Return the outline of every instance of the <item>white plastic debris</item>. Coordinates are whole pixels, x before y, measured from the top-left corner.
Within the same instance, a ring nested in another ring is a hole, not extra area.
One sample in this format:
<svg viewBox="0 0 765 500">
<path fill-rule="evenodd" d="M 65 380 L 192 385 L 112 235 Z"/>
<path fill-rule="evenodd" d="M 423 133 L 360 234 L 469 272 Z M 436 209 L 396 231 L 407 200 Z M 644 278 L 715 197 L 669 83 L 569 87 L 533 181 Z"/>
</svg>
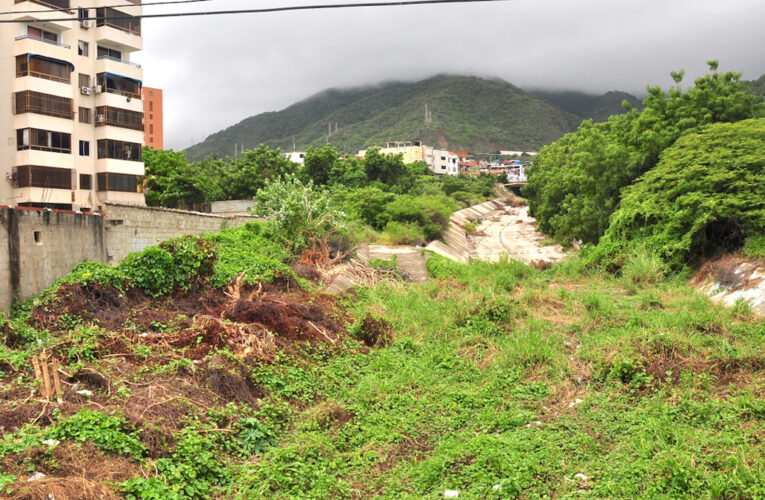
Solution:
<svg viewBox="0 0 765 500">
<path fill-rule="evenodd" d="M 500 490 L 501 489 L 501 485 L 500 484 L 496 484 L 492 486 L 492 489 L 496 491 L 496 490 Z"/>
<path fill-rule="evenodd" d="M 590 478 L 589 477 L 582 473 L 578 473 L 574 475 L 574 478 L 579 480 L 582 481 L 586 481 Z"/>
<path fill-rule="evenodd" d="M 35 472 L 33 475 L 28 478 L 27 482 L 32 482 L 46 477 L 46 475 L 40 472 Z"/>
<path fill-rule="evenodd" d="M 445 490 L 444 494 L 444 498 L 458 498 L 459 494 L 458 490 Z"/>
<path fill-rule="evenodd" d="M 46 445 L 50 447 L 57 446 L 61 442 L 55 439 L 47 439 L 43 441 L 42 440 L 42 444 Z"/>
<path fill-rule="evenodd" d="M 571 408 L 583 402 L 583 400 L 578 398 L 575 399 L 575 400 L 569 403 L 568 407 Z"/>
<path fill-rule="evenodd" d="M 79 390 L 75 391 L 76 393 L 84 396 L 89 397 L 93 396 L 93 392 L 89 390 L 85 389 L 81 389 L 83 390 Z"/>
</svg>

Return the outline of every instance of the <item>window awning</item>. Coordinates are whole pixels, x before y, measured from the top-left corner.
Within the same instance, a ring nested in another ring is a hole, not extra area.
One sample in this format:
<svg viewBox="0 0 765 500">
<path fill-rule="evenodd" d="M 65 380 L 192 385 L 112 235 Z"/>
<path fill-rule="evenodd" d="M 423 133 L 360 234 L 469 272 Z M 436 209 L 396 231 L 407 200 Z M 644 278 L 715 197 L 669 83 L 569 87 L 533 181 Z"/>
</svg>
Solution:
<svg viewBox="0 0 765 500">
<path fill-rule="evenodd" d="M 111 78 L 117 78 L 129 80 L 135 82 L 140 86 L 142 86 L 142 81 L 137 79 L 132 78 L 117 74 L 106 72 L 104 77 Z"/>
<path fill-rule="evenodd" d="M 30 58 L 34 58 L 58 64 L 65 65 L 69 66 L 72 72 L 76 67 L 70 62 L 37 54 L 31 53 L 27 55 Z"/>
</svg>

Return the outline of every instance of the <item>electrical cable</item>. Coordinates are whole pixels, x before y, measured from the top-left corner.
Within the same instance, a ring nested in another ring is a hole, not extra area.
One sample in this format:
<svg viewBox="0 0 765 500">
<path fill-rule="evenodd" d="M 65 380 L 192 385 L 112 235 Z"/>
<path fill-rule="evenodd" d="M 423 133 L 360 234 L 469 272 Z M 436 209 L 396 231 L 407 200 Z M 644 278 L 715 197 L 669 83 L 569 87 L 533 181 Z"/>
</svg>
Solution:
<svg viewBox="0 0 765 500">
<path fill-rule="evenodd" d="M 20 20 L 0 20 L 0 23 L 21 23 L 26 24 L 43 21 L 48 22 L 61 22 L 89 20 L 125 20 L 136 19 L 203 16 L 257 13 L 267 13 L 310 10 L 343 9 L 350 8 L 391 7 L 443 4 L 478 3 L 501 2 L 508 2 L 514 0 L 403 0 L 388 2 L 372 2 L 345 4 L 321 4 L 253 9 L 240 9 L 232 10 L 153 14 L 144 14 L 133 16 L 128 15 L 122 16 L 106 16 L 79 18 L 67 18 Z"/>
<path fill-rule="evenodd" d="M 119 4 L 113 5 L 87 6 L 83 6 L 66 9 L 59 9 L 59 8 L 35 10 L 21 11 L 12 11 L 0 12 L 0 15 L 23 14 L 32 14 L 43 13 L 60 12 L 63 10 L 69 10 L 69 11 L 94 9 L 104 7 L 116 8 L 127 7 L 139 7 L 159 5 L 176 4 L 207 2 L 213 0 L 164 0 L 164 1 L 137 3 Z"/>
</svg>

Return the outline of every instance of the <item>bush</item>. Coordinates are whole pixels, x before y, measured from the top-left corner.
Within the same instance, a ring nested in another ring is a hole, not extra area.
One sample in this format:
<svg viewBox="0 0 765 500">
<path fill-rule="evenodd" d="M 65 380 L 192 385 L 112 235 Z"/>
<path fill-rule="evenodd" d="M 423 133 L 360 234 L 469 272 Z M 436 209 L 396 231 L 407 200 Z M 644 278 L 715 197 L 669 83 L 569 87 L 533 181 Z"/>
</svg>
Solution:
<svg viewBox="0 0 765 500">
<path fill-rule="evenodd" d="M 594 124 L 588 120 L 583 122 L 577 131 L 542 149 L 529 170 L 529 182 L 522 192 L 528 197 L 531 215 L 536 218 L 542 231 L 552 235 L 562 244 L 570 244 L 578 239 L 586 243 L 596 243 L 609 226 L 609 217 L 617 208 L 622 190 L 636 179 L 656 166 L 663 151 L 684 135 L 710 123 L 721 122 L 734 122 L 756 116 L 758 107 L 755 97 L 743 90 L 737 73 L 716 74 L 717 62 L 709 61 L 711 73 L 697 79 L 694 86 L 684 92 L 679 85 L 684 73 L 673 73 L 673 77 L 678 84 L 667 93 L 658 87 L 650 87 L 642 112 L 633 109 L 627 114 L 613 116 L 605 123 Z"/>
<path fill-rule="evenodd" d="M 171 292 L 176 288 L 184 292 L 208 282 L 213 273 L 213 268 L 216 256 L 214 249 L 214 242 L 207 239 L 190 236 L 185 236 L 166 241 L 157 246 L 149 247 L 140 252 L 131 254 L 119 264 L 118 269 L 140 289 L 152 297 L 157 297 Z"/>
<path fill-rule="evenodd" d="M 656 253 L 675 269 L 725 251 L 741 249 L 748 240 L 749 251 L 755 252 L 765 231 L 765 120 L 748 120 L 732 124 L 713 124 L 695 133 L 687 134 L 664 153 L 658 166 L 625 190 L 620 207 L 613 215 L 608 230 L 596 250 L 600 258 L 614 262 L 633 249 L 643 248 Z"/>
<path fill-rule="evenodd" d="M 244 280 L 249 283 L 259 281 L 270 282 L 278 278 L 293 276 L 292 270 L 285 263 L 291 256 L 286 244 L 276 235 L 270 234 L 265 224 L 252 222 L 238 228 L 224 230 L 219 233 L 206 236 L 216 242 L 217 257 L 211 281 L 212 286 L 221 287 L 242 273 L 246 273 Z"/>
<path fill-rule="evenodd" d="M 425 242 L 425 235 L 422 229 L 417 225 L 413 223 L 403 223 L 394 221 L 387 224 L 382 232 L 379 236 L 378 243 L 388 245 L 411 244 L 419 244 Z"/>
</svg>

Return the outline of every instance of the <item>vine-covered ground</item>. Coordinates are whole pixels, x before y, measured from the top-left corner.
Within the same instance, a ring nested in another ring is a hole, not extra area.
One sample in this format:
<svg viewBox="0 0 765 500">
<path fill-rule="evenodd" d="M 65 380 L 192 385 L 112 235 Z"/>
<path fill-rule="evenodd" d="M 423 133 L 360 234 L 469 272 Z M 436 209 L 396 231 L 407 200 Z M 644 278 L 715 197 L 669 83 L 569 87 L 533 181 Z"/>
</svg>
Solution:
<svg viewBox="0 0 765 500">
<path fill-rule="evenodd" d="M 457 264 L 433 256 L 428 262 L 431 281 L 410 284 L 392 278 L 335 299 L 297 286 L 295 280 L 277 279 L 266 285 L 233 279 L 224 288 L 191 287 L 187 292 L 153 297 L 142 292 L 86 283 L 66 283 L 15 319 L 2 322 L 0 417 L 3 435 L 0 447 L 2 496 L 13 498 L 189 498 L 443 498 L 446 490 L 457 490 L 460 498 L 646 498 L 755 498 L 765 496 L 765 398 L 765 322 L 742 305 L 727 310 L 713 305 L 679 278 L 661 280 L 647 262 L 627 262 L 624 277 L 584 271 L 576 257 L 542 272 L 516 262 Z M 57 360 L 62 392 L 44 398 L 32 360 L 51 366 Z"/>
</svg>

